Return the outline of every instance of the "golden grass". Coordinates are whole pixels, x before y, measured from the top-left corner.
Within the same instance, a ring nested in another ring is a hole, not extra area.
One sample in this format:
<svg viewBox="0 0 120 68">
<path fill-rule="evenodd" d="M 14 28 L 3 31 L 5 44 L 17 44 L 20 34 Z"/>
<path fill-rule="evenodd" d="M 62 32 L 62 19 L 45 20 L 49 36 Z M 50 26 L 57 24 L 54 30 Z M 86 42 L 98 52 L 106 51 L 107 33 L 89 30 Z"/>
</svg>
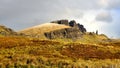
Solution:
<svg viewBox="0 0 120 68">
<path fill-rule="evenodd" d="M 65 42 L 62 40 L 44 40 L 33 38 L 15 37 L 0 37 L 0 65 L 2 68 L 5 67 L 13 67 L 11 68 L 18 67 L 26 68 L 33 67 L 48 68 L 52 67 L 53 68 L 65 68 L 63 67 L 70 68 L 85 68 L 89 67 L 94 68 L 104 67 L 105 68 L 109 68 L 112 66 L 114 66 L 114 68 L 119 68 L 120 56 L 120 42 L 107 43 L 95 44 L 85 44 L 77 42 L 73 42 L 71 41 Z"/>
<path fill-rule="evenodd" d="M 107 43 L 108 42 L 109 44 L 109 38 L 103 35 L 98 35 L 94 34 L 92 35 L 88 34 L 84 34 L 80 39 L 77 39 L 73 42 L 79 43 L 92 44 Z"/>
<path fill-rule="evenodd" d="M 20 33 L 24 33 L 29 35 L 33 34 L 31 35 L 35 34 L 33 35 L 39 34 L 43 34 L 43 33 L 52 31 L 61 29 L 66 28 L 71 28 L 69 26 L 63 25 L 52 23 L 46 23 L 44 24 L 43 24 L 29 28 L 28 28 L 24 30 L 19 31 Z"/>
</svg>

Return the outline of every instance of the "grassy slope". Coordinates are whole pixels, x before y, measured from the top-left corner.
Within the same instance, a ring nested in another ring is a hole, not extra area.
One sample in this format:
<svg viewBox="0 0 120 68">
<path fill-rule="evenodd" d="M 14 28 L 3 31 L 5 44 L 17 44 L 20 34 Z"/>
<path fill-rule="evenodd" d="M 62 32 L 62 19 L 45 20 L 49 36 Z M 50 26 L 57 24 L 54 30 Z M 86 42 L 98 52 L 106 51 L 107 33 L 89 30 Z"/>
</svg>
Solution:
<svg viewBox="0 0 120 68">
<path fill-rule="evenodd" d="M 94 35 L 87 34 L 83 34 L 83 36 L 79 39 L 76 40 L 76 42 L 86 43 L 91 44 L 89 43 L 94 44 L 92 43 L 96 44 L 101 43 L 104 42 L 102 43 L 109 42 L 109 38 L 106 36 L 102 34 L 100 35 L 92 34 Z"/>
<path fill-rule="evenodd" d="M 52 23 L 46 23 L 44 24 L 43 24 L 29 28 L 19 31 L 19 33 L 24 33 L 28 35 L 38 35 L 42 38 L 44 38 L 44 33 L 47 32 L 48 32 L 61 29 L 66 28 L 71 28 L 69 26 L 63 25 Z"/>
<path fill-rule="evenodd" d="M 106 68 L 112 66 L 118 66 L 115 68 L 119 68 L 120 56 L 120 42 L 103 43 L 99 44 L 94 43 L 92 44 L 85 44 L 77 42 L 65 42 L 61 40 L 62 41 L 54 40 L 42 40 L 33 38 L 15 37 L 0 37 L 0 66 L 4 67 L 5 66 L 11 67 L 15 66 L 20 67 L 30 67 L 34 66 L 39 67 L 37 66 L 44 68 L 44 67 L 47 68 L 53 67 L 53 68 L 57 67 L 56 68 L 60 67 L 59 68 L 63 67 L 63 66 L 68 68 L 77 67 L 77 68 L 80 67 L 84 68 L 89 67 L 95 68 L 102 67 Z"/>
</svg>

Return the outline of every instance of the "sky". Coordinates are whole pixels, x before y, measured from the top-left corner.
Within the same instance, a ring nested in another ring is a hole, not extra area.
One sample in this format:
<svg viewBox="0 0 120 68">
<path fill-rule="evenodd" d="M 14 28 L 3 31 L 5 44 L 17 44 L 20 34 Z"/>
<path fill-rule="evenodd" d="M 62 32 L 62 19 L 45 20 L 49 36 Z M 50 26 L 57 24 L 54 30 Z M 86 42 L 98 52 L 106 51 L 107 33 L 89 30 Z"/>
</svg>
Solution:
<svg viewBox="0 0 120 68">
<path fill-rule="evenodd" d="M 13 29 L 16 31 L 17 31 L 33 26 L 46 23 L 51 21 L 63 19 L 74 20 L 79 23 L 84 25 L 88 32 L 95 32 L 97 29 L 100 34 L 102 33 L 105 34 L 111 38 L 120 38 L 120 32 L 119 28 L 120 24 L 120 0 L 0 0 L 0 25 L 4 25 Z"/>
</svg>

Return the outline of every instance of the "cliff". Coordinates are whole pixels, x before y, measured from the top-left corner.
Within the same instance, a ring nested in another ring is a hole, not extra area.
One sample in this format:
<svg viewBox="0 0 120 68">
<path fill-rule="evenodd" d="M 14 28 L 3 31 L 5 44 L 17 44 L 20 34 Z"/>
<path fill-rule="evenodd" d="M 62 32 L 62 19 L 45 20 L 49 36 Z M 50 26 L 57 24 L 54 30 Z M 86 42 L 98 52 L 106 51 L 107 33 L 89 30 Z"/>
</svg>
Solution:
<svg viewBox="0 0 120 68">
<path fill-rule="evenodd" d="M 81 35 L 86 32 L 86 30 L 83 25 L 82 25 L 78 23 L 75 23 L 77 22 L 73 20 L 69 22 L 68 20 L 56 20 L 58 21 L 53 21 L 50 23 L 54 23 L 62 25 L 60 24 L 72 27 L 70 28 L 66 28 L 62 29 L 49 32 L 44 33 L 45 36 L 50 39 L 61 38 L 66 38 L 73 39 L 77 39 L 83 36 Z"/>
<path fill-rule="evenodd" d="M 64 29 L 56 30 L 54 31 L 45 33 L 45 36 L 50 39 L 61 38 L 66 38 L 73 39 L 80 38 L 82 36 L 82 32 L 79 32 L 81 31 L 77 28 L 66 28 Z"/>
</svg>

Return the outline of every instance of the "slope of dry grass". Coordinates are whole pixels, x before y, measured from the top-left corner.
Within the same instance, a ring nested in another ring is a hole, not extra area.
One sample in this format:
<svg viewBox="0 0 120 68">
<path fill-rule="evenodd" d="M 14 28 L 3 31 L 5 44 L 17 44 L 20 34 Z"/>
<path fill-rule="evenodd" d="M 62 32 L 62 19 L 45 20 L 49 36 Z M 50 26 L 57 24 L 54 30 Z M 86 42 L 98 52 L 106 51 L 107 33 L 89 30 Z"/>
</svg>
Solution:
<svg viewBox="0 0 120 68">
<path fill-rule="evenodd" d="M 63 25 L 52 23 L 47 23 L 39 25 L 29 28 L 19 31 L 19 33 L 23 33 L 29 35 L 42 35 L 42 37 L 44 33 L 47 32 L 48 32 L 61 29 L 66 28 L 71 28 L 69 26 Z"/>
<path fill-rule="evenodd" d="M 5 67 L 18 67 L 27 68 L 31 67 L 50 68 L 50 67 L 55 68 L 76 68 L 85 68 L 89 67 L 96 68 L 102 67 L 105 68 L 109 68 L 113 66 L 115 68 L 119 68 L 120 56 L 120 42 L 114 43 L 110 42 L 112 43 L 91 44 L 85 44 L 77 42 L 78 43 L 72 42 L 65 42 L 61 40 L 62 41 L 54 40 L 42 40 L 34 38 L 15 37 L 14 37 L 0 37 L 0 65 L 2 68 Z"/>
<path fill-rule="evenodd" d="M 0 36 L 4 36 L 13 35 L 18 34 L 10 28 L 6 27 L 7 26 L 0 25 Z"/>
</svg>

